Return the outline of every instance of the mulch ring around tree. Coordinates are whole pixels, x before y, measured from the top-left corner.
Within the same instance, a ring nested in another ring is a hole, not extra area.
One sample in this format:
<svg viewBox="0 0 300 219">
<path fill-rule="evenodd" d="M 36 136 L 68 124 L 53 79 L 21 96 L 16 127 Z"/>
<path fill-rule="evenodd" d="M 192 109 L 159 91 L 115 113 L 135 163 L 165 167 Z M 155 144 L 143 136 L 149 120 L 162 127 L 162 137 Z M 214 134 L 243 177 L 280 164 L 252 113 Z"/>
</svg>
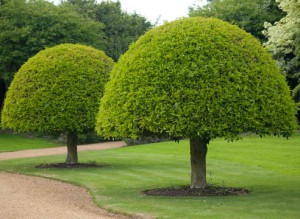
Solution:
<svg viewBox="0 0 300 219">
<path fill-rule="evenodd" d="M 223 187 L 221 186 L 209 185 L 204 189 L 191 189 L 190 186 L 185 186 L 170 188 L 164 188 L 148 190 L 143 191 L 142 193 L 146 195 L 153 196 L 238 196 L 248 194 L 250 191 L 246 189 L 242 188 Z"/>
<path fill-rule="evenodd" d="M 41 164 L 34 166 L 37 168 L 47 169 L 48 168 L 81 168 L 95 168 L 110 167 L 110 165 L 104 164 L 98 164 L 94 162 L 90 162 L 92 163 L 79 163 L 73 164 L 61 163 L 57 163 Z"/>
</svg>

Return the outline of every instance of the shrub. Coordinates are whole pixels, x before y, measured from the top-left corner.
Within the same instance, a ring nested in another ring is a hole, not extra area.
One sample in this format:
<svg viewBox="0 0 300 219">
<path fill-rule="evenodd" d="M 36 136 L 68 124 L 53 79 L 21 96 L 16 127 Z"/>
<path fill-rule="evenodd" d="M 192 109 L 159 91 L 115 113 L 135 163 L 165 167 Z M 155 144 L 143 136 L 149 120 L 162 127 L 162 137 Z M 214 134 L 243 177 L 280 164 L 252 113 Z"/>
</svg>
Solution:
<svg viewBox="0 0 300 219">
<path fill-rule="evenodd" d="M 95 49 L 91 47 L 75 44 L 62 44 L 45 50 L 40 52 L 25 63 L 16 74 L 8 90 L 3 109 L 2 116 L 2 124 L 4 128 L 12 129 L 21 132 L 56 133 L 66 133 L 69 140 L 75 144 L 77 138 L 77 134 L 92 131 L 95 125 L 95 118 L 99 105 L 99 99 L 103 93 L 104 84 L 109 80 L 109 73 L 114 63 L 104 52 Z M 68 154 L 68 162 L 77 162 L 77 150 L 72 153 L 76 145 L 72 149 Z"/>
</svg>

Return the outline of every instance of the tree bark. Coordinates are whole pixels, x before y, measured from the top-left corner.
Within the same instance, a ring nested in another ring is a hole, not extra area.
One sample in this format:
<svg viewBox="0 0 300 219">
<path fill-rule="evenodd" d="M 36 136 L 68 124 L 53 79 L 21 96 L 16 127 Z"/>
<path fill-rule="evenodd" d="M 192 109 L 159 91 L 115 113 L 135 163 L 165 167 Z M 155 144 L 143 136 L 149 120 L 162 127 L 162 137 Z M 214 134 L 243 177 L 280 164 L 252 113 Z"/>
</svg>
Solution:
<svg viewBox="0 0 300 219">
<path fill-rule="evenodd" d="M 196 138 L 190 138 L 190 150 L 191 170 L 191 188 L 198 188 L 202 189 L 206 187 L 207 186 L 206 179 L 206 163 L 207 145 L 210 141 L 208 139 Z"/>
<path fill-rule="evenodd" d="M 70 132 L 68 133 L 67 134 L 67 154 L 66 163 L 70 165 L 74 165 L 74 164 L 78 163 L 77 147 L 78 141 L 78 137 L 76 133 L 74 132 Z"/>
</svg>

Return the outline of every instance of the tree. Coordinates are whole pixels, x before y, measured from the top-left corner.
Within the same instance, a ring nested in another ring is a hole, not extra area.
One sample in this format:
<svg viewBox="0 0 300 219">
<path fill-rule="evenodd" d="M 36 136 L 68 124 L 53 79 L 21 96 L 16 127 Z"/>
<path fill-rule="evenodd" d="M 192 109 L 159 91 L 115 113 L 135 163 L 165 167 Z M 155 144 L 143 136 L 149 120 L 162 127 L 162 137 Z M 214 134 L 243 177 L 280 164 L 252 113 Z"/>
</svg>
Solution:
<svg viewBox="0 0 300 219">
<path fill-rule="evenodd" d="M 279 64 L 282 68 L 285 74 L 286 74 L 287 80 L 293 92 L 294 99 L 298 102 L 300 102 L 300 2 L 291 0 L 280 0 L 279 7 L 288 14 L 278 22 L 273 25 L 269 23 L 266 24 L 266 28 L 265 35 L 269 38 L 265 45 L 272 53 L 275 59 L 279 61 Z M 300 122 L 300 112 L 298 115 Z"/>
<path fill-rule="evenodd" d="M 273 24 L 276 21 L 280 20 L 285 14 L 278 8 L 278 4 L 273 0 L 246 0 L 242 1 L 238 0 L 214 0 L 210 1 L 205 7 L 196 6 L 190 9 L 189 15 L 192 17 L 194 16 L 213 17 L 219 18 L 225 21 L 235 24 L 253 35 L 263 42 L 266 41 L 266 37 L 261 33 L 264 29 L 264 22 L 269 22 Z"/>
<path fill-rule="evenodd" d="M 107 37 L 108 45 L 107 52 L 114 60 L 118 60 L 121 55 L 126 52 L 130 44 L 138 39 L 146 31 L 152 27 L 151 23 L 149 22 L 143 17 L 135 13 L 131 15 L 121 10 L 121 6 L 120 2 L 105 1 L 99 4 L 96 10 L 96 15 L 95 19 L 105 24 L 104 31 Z"/>
<path fill-rule="evenodd" d="M 77 11 L 84 16 L 86 16 L 105 25 L 104 30 L 107 42 L 106 53 L 116 61 L 120 55 L 127 51 L 130 44 L 138 39 L 144 32 L 152 27 L 152 24 L 146 20 L 146 18 L 135 13 L 129 14 L 121 10 L 121 4 L 119 1 L 115 2 L 111 1 L 103 1 L 98 3 L 93 0 L 69 0 L 66 2 L 75 5 Z"/>
<path fill-rule="evenodd" d="M 74 164 L 78 162 L 77 153 L 77 134 L 94 130 L 95 122 L 95 118 L 99 105 L 99 98 L 102 96 L 104 85 L 109 79 L 109 73 L 114 63 L 112 59 L 106 56 L 104 52 L 94 49 L 94 48 L 76 44 L 63 44 L 44 50 L 40 52 L 25 63 L 16 74 L 7 92 L 2 113 L 2 127 L 20 132 L 59 133 L 67 133 L 67 144 L 68 152 L 66 160 L 67 164 Z"/>
<path fill-rule="evenodd" d="M 89 45 L 99 49 L 104 49 L 105 45 L 103 29 L 103 24 L 82 17 L 73 9 L 63 6 L 56 6 L 51 3 L 41 0 L 7 0 L 4 5 L 1 5 L 0 10 L 0 78 L 4 80 L 7 88 L 15 75 L 22 64 L 26 62 L 28 58 L 34 55 L 42 49 L 63 43 L 79 43 Z"/>
<path fill-rule="evenodd" d="M 95 13 L 97 5 L 97 1 L 95 0 L 62 0 L 61 3 L 62 4 L 70 6 L 74 6 L 74 7 L 77 12 L 85 17 L 86 17 L 90 18 L 94 20 L 95 18 Z"/>
<path fill-rule="evenodd" d="M 96 130 L 99 135 L 106 137 L 126 137 L 135 138 L 139 136 L 149 136 L 153 135 L 166 136 L 177 139 L 188 137 L 190 141 L 191 163 L 191 188 L 206 188 L 206 160 L 207 146 L 212 139 L 220 137 L 230 140 L 237 139 L 240 133 L 253 132 L 262 135 L 278 135 L 289 136 L 296 127 L 295 115 L 296 107 L 290 96 L 289 89 L 275 62 L 255 38 L 237 27 L 213 18 L 206 18 L 196 17 L 179 20 L 160 26 L 149 31 L 136 42 L 129 49 L 119 60 L 111 72 L 111 79 L 106 86 L 105 92 L 101 102 L 96 124 Z"/>
</svg>

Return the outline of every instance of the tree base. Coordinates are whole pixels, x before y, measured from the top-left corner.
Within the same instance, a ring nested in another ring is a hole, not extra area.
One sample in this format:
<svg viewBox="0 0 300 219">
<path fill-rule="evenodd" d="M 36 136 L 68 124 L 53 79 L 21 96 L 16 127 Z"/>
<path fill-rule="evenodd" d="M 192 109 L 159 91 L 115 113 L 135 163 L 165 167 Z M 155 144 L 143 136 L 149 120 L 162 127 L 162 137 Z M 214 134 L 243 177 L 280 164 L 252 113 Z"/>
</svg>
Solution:
<svg viewBox="0 0 300 219">
<path fill-rule="evenodd" d="M 92 163 L 78 163 L 74 164 L 60 163 L 52 163 L 36 165 L 35 167 L 38 168 L 46 169 L 55 168 L 88 168 L 97 168 L 108 167 L 111 165 L 103 164 L 98 164 L 94 162 L 90 162 Z"/>
<path fill-rule="evenodd" d="M 219 186 L 209 185 L 206 188 L 202 189 L 194 189 L 189 187 L 191 186 L 185 186 L 170 188 L 164 188 L 148 190 L 143 191 L 142 193 L 146 195 L 153 196 L 238 196 L 248 194 L 250 191 L 246 189 L 242 188 L 223 187 Z"/>
</svg>

